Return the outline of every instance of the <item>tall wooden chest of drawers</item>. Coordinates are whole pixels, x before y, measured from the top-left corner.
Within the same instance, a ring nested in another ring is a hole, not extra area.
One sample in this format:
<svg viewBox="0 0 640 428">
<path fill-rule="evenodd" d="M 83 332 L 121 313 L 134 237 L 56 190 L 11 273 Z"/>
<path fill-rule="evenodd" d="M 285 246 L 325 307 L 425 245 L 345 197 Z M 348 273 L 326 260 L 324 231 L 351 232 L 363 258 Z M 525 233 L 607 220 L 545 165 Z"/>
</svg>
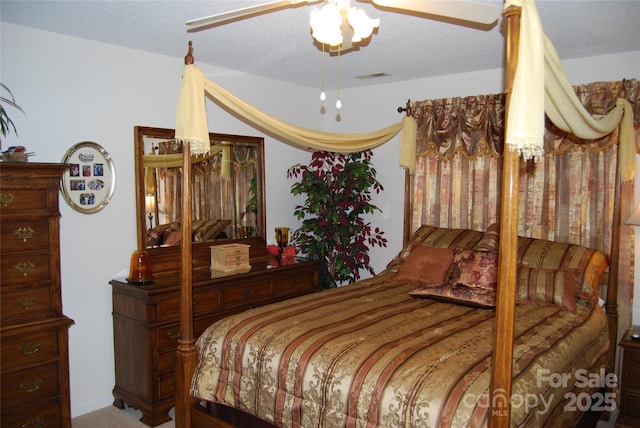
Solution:
<svg viewBox="0 0 640 428">
<path fill-rule="evenodd" d="M 171 419 L 168 413 L 175 403 L 175 363 L 179 332 L 180 286 L 174 278 L 156 278 L 156 283 L 139 286 L 116 280 L 111 281 L 113 296 L 113 318 L 116 385 L 113 390 L 115 407 L 124 408 L 126 404 L 143 412 L 141 421 L 150 426 L 156 426 Z M 275 267 L 271 266 L 264 260 L 251 260 L 251 270 L 245 273 L 220 277 L 207 273 L 208 279 L 195 275 L 193 286 L 193 323 L 194 333 L 197 337 L 213 322 L 231 314 L 292 297 L 318 291 L 318 261 L 309 261 Z"/>
<path fill-rule="evenodd" d="M 62 313 L 59 232 L 59 181 L 67 166 L 60 164 L 0 162 L 0 305 L 0 374 L 1 427 L 71 427 L 69 388 L 68 329 L 74 322 Z"/>
</svg>

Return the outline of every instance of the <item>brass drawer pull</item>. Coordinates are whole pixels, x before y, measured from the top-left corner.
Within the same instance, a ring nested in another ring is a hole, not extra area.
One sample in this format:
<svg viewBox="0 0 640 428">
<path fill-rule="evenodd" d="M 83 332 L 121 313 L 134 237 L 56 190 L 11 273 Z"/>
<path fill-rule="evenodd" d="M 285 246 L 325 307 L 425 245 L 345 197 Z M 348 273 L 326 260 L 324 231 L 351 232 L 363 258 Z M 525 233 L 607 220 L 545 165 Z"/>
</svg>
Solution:
<svg viewBox="0 0 640 428">
<path fill-rule="evenodd" d="M 40 387 L 43 381 L 41 378 L 35 377 L 35 378 L 27 380 L 26 380 L 20 384 L 21 389 L 22 389 L 28 393 L 32 393 L 38 390 Z"/>
<path fill-rule="evenodd" d="M 24 242 L 27 242 L 28 239 L 32 238 L 35 231 L 33 228 L 29 227 L 19 227 L 19 228 L 15 230 L 15 234 L 19 237 L 18 238 Z"/>
<path fill-rule="evenodd" d="M 169 338 L 174 341 L 175 341 L 178 339 L 179 335 L 179 329 L 177 328 L 175 328 L 168 331 Z"/>
<path fill-rule="evenodd" d="M 21 428 L 41 428 L 46 425 L 45 424 L 45 420 L 41 418 L 37 418 L 37 419 L 30 421 L 27 422 L 21 425 Z"/>
<path fill-rule="evenodd" d="M 9 193 L 0 193 L 0 202 L 5 206 L 6 206 L 12 203 L 15 197 L 13 194 Z"/>
<path fill-rule="evenodd" d="M 41 344 L 38 340 L 33 340 L 26 342 L 19 345 L 19 350 L 25 355 L 30 355 L 34 354 L 39 351 Z"/>
<path fill-rule="evenodd" d="M 38 299 L 34 296 L 22 296 L 18 298 L 17 297 L 16 301 L 20 307 L 21 306 L 24 309 L 28 309 L 32 306 L 36 304 L 37 300 Z"/>
<path fill-rule="evenodd" d="M 25 277 L 32 272 L 35 267 L 35 265 L 32 261 L 28 261 L 26 262 L 21 262 L 17 264 L 14 266 L 17 271 L 21 273 Z"/>
</svg>

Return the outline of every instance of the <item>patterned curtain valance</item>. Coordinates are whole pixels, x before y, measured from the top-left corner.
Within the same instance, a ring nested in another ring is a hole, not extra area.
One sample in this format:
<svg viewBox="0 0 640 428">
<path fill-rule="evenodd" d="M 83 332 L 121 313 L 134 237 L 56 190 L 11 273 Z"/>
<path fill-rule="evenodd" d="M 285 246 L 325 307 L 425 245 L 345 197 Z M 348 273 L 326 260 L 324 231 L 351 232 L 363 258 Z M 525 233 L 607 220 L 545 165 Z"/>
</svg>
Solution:
<svg viewBox="0 0 640 428">
<path fill-rule="evenodd" d="M 449 160 L 458 154 L 471 160 L 482 156 L 501 157 L 504 145 L 505 94 L 497 94 L 418 101 L 413 104 L 413 116 L 417 122 L 416 143 L 416 157 L 430 153 L 442 160 Z M 633 123 L 635 131 L 640 129 L 640 84 L 636 78 L 615 82 L 598 82 L 574 87 L 574 91 L 586 109 L 596 118 L 602 117 L 615 108 L 618 97 L 628 100 L 633 110 Z M 582 140 L 560 129 L 546 119 L 544 142 L 546 154 L 557 154 L 576 149 L 575 144 L 580 143 L 586 151 L 599 152 L 617 142 L 617 130 L 597 140 Z M 636 152 L 640 152 L 640 134 L 636 131 L 635 138 Z"/>
</svg>

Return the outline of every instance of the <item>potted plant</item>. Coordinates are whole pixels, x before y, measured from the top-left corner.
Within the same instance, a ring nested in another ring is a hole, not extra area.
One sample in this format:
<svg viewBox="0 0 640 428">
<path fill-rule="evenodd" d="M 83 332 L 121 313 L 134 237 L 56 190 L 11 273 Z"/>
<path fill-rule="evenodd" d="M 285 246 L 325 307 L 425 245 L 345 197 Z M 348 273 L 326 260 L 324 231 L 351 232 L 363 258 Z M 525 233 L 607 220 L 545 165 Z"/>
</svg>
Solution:
<svg viewBox="0 0 640 428">
<path fill-rule="evenodd" d="M 0 82 L 0 89 L 7 93 L 8 98 L 4 96 L 5 95 L 0 96 L 0 133 L 4 138 L 9 134 L 11 129 L 13 129 L 13 131 L 17 136 L 17 131 L 13 122 L 9 117 L 5 109 L 3 104 L 10 106 L 24 113 L 23 109 L 18 105 L 16 104 L 14 96 L 6 85 Z M 2 140 L 0 137 L 0 150 L 2 146 Z"/>
<path fill-rule="evenodd" d="M 323 152 L 314 152 L 308 165 L 296 164 L 287 171 L 287 178 L 300 179 L 291 186 L 291 194 L 296 195 L 307 195 L 304 204 L 296 206 L 294 214 L 298 220 L 303 220 L 301 227 L 293 232 L 292 239 L 302 252 L 312 259 L 321 260 L 319 279 L 321 288 L 330 288 L 342 283 L 351 283 L 360 279 L 360 271 L 364 269 L 374 276 L 368 253 L 370 246 L 386 247 L 387 243 L 384 233 L 377 226 L 374 230 L 364 216 L 381 210 L 371 203 L 372 192 L 379 193 L 384 187 L 376 180 L 376 172 L 371 163 L 372 151 L 366 151 L 358 153 L 346 154 Z"/>
</svg>

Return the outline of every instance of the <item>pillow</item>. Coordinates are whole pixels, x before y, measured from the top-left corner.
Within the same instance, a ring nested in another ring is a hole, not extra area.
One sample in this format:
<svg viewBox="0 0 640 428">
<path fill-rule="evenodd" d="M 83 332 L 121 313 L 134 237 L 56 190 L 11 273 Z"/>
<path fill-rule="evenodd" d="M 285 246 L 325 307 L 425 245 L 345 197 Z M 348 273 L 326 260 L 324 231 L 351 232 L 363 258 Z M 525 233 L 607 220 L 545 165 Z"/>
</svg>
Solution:
<svg viewBox="0 0 640 428">
<path fill-rule="evenodd" d="M 453 259 L 453 250 L 445 248 L 438 248 L 423 246 L 415 246 L 398 271 L 392 279 L 397 282 L 420 284 L 424 286 L 438 286 L 446 284 Z"/>
<path fill-rule="evenodd" d="M 497 252 L 479 251 L 456 248 L 453 251 L 454 257 L 451 272 L 450 283 L 454 285 L 461 285 L 472 288 L 478 288 L 496 292 L 497 284 L 497 276 L 498 256 Z"/>
<path fill-rule="evenodd" d="M 576 270 L 580 272 L 580 278 L 577 292 L 577 296 L 583 299 L 597 301 L 598 293 L 598 279 L 608 266 L 608 260 L 605 254 L 597 250 L 578 245 L 531 238 L 518 237 L 518 248 L 516 261 L 518 265 L 535 268 L 563 270 Z"/>
<path fill-rule="evenodd" d="M 487 251 L 494 251 L 494 252 L 499 250 L 500 224 L 498 223 L 494 223 L 489 226 L 479 242 L 476 243 L 473 248 L 474 250 Z"/>
<path fill-rule="evenodd" d="M 410 295 L 421 297 L 431 298 L 435 300 L 459 304 L 467 306 L 483 308 L 494 308 L 496 304 L 496 295 L 495 291 L 476 287 L 468 287 L 463 285 L 449 284 L 437 287 L 419 287 L 409 292 Z"/>
<path fill-rule="evenodd" d="M 200 220 L 193 222 L 193 238 L 195 242 L 205 242 L 216 238 L 231 222 L 230 220 L 218 220 L 211 219 L 207 220 Z"/>
<path fill-rule="evenodd" d="M 163 241 L 166 235 L 166 232 L 168 232 L 180 230 L 182 224 L 178 221 L 174 222 L 159 225 L 151 229 L 147 233 L 147 246 L 158 246 L 164 244 Z"/>
<path fill-rule="evenodd" d="M 443 228 L 427 225 L 422 225 L 413 234 L 409 242 L 391 262 L 387 266 L 387 268 L 396 267 L 404 262 L 414 247 L 421 246 L 425 246 L 441 248 L 453 248 L 457 247 L 466 248 L 472 248 L 483 236 L 483 232 L 467 229 L 459 229 Z"/>
<path fill-rule="evenodd" d="M 516 299 L 516 303 L 527 303 L 553 305 L 559 306 L 568 311 L 572 312 L 576 312 L 576 293 L 580 283 L 581 276 L 579 270 L 566 270 L 540 269 L 524 267 L 520 267 L 518 271 L 517 278 L 518 289 Z"/>
<path fill-rule="evenodd" d="M 181 241 L 182 235 L 182 231 L 178 230 L 180 231 L 165 231 L 164 236 L 164 238 L 162 244 L 167 246 L 171 246 L 179 244 Z"/>
</svg>

